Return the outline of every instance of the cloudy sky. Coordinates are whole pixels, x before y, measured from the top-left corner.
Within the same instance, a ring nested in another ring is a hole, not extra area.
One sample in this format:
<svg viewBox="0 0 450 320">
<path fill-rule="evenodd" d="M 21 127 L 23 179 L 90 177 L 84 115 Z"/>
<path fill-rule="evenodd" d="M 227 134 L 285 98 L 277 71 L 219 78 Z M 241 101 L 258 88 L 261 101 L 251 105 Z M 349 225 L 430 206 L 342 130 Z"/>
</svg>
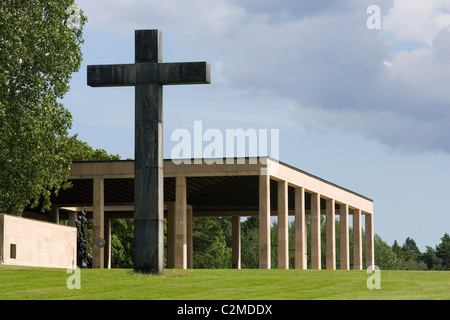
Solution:
<svg viewBox="0 0 450 320">
<path fill-rule="evenodd" d="M 326 1 L 276 0 L 161 0 L 76 0 L 77 5 L 85 12 L 89 20 L 85 28 L 84 60 L 80 71 L 73 76 L 70 90 L 63 102 L 73 115 L 73 132 L 95 148 L 102 148 L 125 159 L 134 157 L 134 88 L 91 88 L 86 85 L 86 65 L 98 64 L 134 63 L 134 29 L 159 29 L 163 31 L 164 62 L 193 61 L 209 61 L 212 67 L 212 84 L 206 85 L 164 87 L 164 157 L 169 158 L 176 142 L 170 140 L 172 132 L 180 128 L 193 131 L 194 121 L 202 121 L 203 129 L 214 128 L 223 132 L 227 129 L 279 129 L 279 160 L 374 199 L 375 216 L 374 221 L 375 232 L 391 246 L 395 239 L 402 245 L 406 237 L 412 237 L 423 251 L 426 246 L 436 246 L 445 232 L 450 233 L 450 212 L 448 204 L 450 193 L 450 0 L 332 0 Z M 376 12 L 366 10 L 373 4 L 380 9 L 380 28 L 367 28 L 376 21 Z"/>
</svg>

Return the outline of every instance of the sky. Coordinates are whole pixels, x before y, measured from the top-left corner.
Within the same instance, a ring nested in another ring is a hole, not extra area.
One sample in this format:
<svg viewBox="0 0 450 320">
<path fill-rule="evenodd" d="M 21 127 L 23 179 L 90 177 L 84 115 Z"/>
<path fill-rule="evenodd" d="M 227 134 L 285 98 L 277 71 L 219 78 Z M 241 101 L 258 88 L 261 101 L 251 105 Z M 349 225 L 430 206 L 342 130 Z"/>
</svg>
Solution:
<svg viewBox="0 0 450 320">
<path fill-rule="evenodd" d="M 288 0 L 160 0 L 75 0 L 88 18 L 84 31 L 83 62 L 79 72 L 73 74 L 70 91 L 62 101 L 73 117 L 72 133 L 95 148 L 105 149 L 108 153 L 121 155 L 123 159 L 134 158 L 134 87 L 92 88 L 86 85 L 86 65 L 134 63 L 134 29 L 160 29 L 163 34 L 163 62 L 208 61 L 211 65 L 211 85 L 164 86 L 164 158 L 170 158 L 174 146 L 179 142 L 171 139 L 172 133 L 179 128 L 193 132 L 195 121 L 201 121 L 203 130 L 217 129 L 225 135 L 226 129 L 279 129 L 279 160 L 368 197 L 374 200 L 374 230 L 389 246 L 396 240 L 401 246 L 407 237 L 414 239 L 422 252 L 428 246 L 435 247 L 446 232 L 450 234 L 450 211 L 448 203 L 450 192 L 450 94 L 450 0 L 336 0 L 310 1 Z M 368 10 L 375 5 L 379 11 Z"/>
</svg>

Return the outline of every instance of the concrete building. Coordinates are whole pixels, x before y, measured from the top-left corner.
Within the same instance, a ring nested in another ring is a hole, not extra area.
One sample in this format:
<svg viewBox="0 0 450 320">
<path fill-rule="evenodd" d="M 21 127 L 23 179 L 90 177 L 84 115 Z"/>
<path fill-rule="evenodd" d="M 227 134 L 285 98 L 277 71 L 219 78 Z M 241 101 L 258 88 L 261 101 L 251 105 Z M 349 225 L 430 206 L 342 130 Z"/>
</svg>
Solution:
<svg viewBox="0 0 450 320">
<path fill-rule="evenodd" d="M 262 158 L 215 159 L 191 160 L 176 164 L 171 160 L 164 160 L 164 199 L 167 222 L 168 255 L 167 260 L 169 268 L 192 268 L 192 217 L 232 217 L 233 266 L 239 269 L 241 260 L 240 243 L 240 217 L 259 216 L 259 265 L 261 269 L 271 268 L 270 228 L 272 215 L 278 217 L 278 268 L 289 268 L 288 249 L 288 216 L 295 217 L 295 268 L 307 269 L 306 226 L 306 216 L 311 214 L 311 269 L 321 269 L 320 216 L 326 216 L 326 269 L 336 269 L 336 245 L 335 216 L 340 215 L 340 269 L 350 269 L 349 242 L 353 240 L 353 269 L 363 269 L 361 223 L 364 217 L 366 266 L 374 264 L 373 200 L 278 161 L 266 157 Z M 133 218 L 134 161 L 106 161 L 102 162 L 77 162 L 72 164 L 69 180 L 73 182 L 73 188 L 62 191 L 53 201 L 53 207 L 49 217 L 51 222 L 58 222 L 61 215 L 68 219 L 70 225 L 74 225 L 76 214 L 83 207 L 92 212 L 94 240 L 104 238 L 106 246 L 93 246 L 93 267 L 98 268 L 111 268 L 110 220 L 117 218 Z M 349 220 L 352 216 L 354 231 L 353 239 L 349 239 Z"/>
</svg>

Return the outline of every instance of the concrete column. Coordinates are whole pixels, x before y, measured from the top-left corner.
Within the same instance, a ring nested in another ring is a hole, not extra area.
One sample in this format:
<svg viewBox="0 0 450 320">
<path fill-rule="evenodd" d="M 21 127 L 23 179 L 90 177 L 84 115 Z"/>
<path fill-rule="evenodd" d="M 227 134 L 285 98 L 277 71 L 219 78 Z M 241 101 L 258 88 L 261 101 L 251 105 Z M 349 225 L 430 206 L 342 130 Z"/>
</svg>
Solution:
<svg viewBox="0 0 450 320">
<path fill-rule="evenodd" d="M 340 204 L 340 269 L 345 270 L 350 270 L 349 245 L 349 220 L 348 216 L 349 212 L 349 208 L 347 204 Z"/>
<path fill-rule="evenodd" d="M 110 269 L 111 267 L 111 219 L 105 217 L 104 224 L 104 237 L 105 241 L 104 254 L 104 267 Z"/>
<path fill-rule="evenodd" d="M 233 269 L 241 269 L 241 242 L 240 221 L 240 216 L 233 216 L 232 219 L 232 265 Z"/>
<path fill-rule="evenodd" d="M 174 264 L 175 244 L 175 202 L 168 202 L 167 204 L 166 202 L 167 210 L 167 268 L 174 268 Z"/>
<path fill-rule="evenodd" d="M 68 214 L 68 224 L 69 226 L 76 227 L 76 223 L 75 222 L 77 219 L 77 212 L 75 211 L 69 211 Z"/>
<path fill-rule="evenodd" d="M 327 199 L 326 202 L 326 270 L 335 270 L 336 268 L 335 240 L 335 199 Z"/>
<path fill-rule="evenodd" d="M 99 247 L 94 243 L 98 239 L 104 239 L 104 178 L 94 178 L 93 185 L 93 232 L 92 261 L 93 268 L 104 268 L 104 247 Z"/>
<path fill-rule="evenodd" d="M 187 205 L 187 232 L 186 230 L 187 238 L 187 268 L 189 269 L 193 269 L 193 208 L 191 205 Z"/>
<path fill-rule="evenodd" d="M 270 175 L 260 175 L 259 178 L 259 269 L 271 269 L 271 250 L 270 227 Z"/>
<path fill-rule="evenodd" d="M 321 269 L 321 232 L 320 201 L 320 194 L 315 193 L 311 193 L 311 268 L 319 270 Z"/>
<path fill-rule="evenodd" d="M 278 181 L 278 269 L 289 269 L 289 256 L 288 233 L 288 185 L 286 181 Z"/>
<path fill-rule="evenodd" d="M 366 269 L 370 266 L 375 264 L 374 257 L 374 239 L 373 218 L 373 214 L 365 214 L 365 241 L 366 263 Z"/>
<path fill-rule="evenodd" d="M 177 269 L 187 269 L 187 225 L 186 223 L 187 219 L 186 178 L 185 176 L 176 176 L 176 185 L 175 216 L 175 243 L 174 266 Z"/>
<path fill-rule="evenodd" d="M 59 207 L 53 206 L 52 205 L 49 217 L 49 222 L 52 222 L 56 224 L 59 224 Z"/>
<path fill-rule="evenodd" d="M 362 270 L 362 243 L 361 220 L 361 210 L 359 209 L 354 209 L 353 211 L 352 209 L 353 217 L 353 269 L 358 270 Z"/>
<path fill-rule="evenodd" d="M 307 254 L 306 225 L 305 202 L 304 188 L 295 188 L 295 252 L 295 269 L 307 269 Z"/>
</svg>

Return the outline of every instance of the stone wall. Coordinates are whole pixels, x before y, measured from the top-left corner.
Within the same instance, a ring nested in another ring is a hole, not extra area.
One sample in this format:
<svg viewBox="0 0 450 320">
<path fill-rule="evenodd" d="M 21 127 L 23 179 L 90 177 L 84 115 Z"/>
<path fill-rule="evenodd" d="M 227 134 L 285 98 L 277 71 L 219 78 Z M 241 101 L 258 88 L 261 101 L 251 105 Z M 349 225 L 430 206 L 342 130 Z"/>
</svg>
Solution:
<svg viewBox="0 0 450 320">
<path fill-rule="evenodd" d="M 0 263 L 12 265 L 67 268 L 76 265 L 76 256 L 77 232 L 76 228 L 61 225 L 2 214 L 0 217 L 0 254 L 1 258 Z"/>
</svg>

